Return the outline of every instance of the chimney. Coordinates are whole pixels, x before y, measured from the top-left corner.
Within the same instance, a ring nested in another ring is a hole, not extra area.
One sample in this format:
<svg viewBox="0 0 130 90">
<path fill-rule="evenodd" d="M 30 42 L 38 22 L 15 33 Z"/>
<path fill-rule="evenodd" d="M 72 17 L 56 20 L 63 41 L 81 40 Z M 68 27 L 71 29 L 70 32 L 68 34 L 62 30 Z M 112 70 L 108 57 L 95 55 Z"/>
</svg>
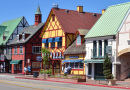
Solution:
<svg viewBox="0 0 130 90">
<path fill-rule="evenodd" d="M 83 13 L 83 6 L 77 6 L 77 10 L 79 13 Z"/>
<path fill-rule="evenodd" d="M 103 9 L 102 12 L 103 15 L 106 9 Z"/>
<path fill-rule="evenodd" d="M 40 22 L 41 24 L 41 20 L 42 16 L 41 11 L 39 6 L 39 4 L 36 12 L 35 15 L 35 26 L 37 26 Z"/>
</svg>

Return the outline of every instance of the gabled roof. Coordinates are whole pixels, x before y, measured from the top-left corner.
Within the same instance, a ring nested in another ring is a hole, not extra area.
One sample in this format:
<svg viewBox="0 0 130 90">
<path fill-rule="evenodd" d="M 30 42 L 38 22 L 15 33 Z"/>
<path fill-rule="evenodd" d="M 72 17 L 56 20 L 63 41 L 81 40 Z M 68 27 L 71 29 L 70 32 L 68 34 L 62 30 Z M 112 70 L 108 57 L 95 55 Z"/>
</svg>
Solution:
<svg viewBox="0 0 130 90">
<path fill-rule="evenodd" d="M 35 14 L 41 14 L 41 11 L 39 6 L 38 4 L 37 10 Z"/>
<path fill-rule="evenodd" d="M 105 12 L 95 24 L 91 29 L 87 35 L 86 34 L 85 38 L 98 37 L 103 36 L 116 35 L 118 31 L 118 30 L 122 23 L 130 8 L 130 2 L 125 3 L 116 5 L 110 6 L 108 8 Z"/>
<path fill-rule="evenodd" d="M 9 38 L 12 34 L 22 19 L 24 17 L 19 17 L 21 18 L 18 18 L 4 22 L 0 25 L 5 27 L 4 28 L 2 31 L 2 35 L 0 35 L 0 45 L 3 44 L 3 45 L 7 42 Z M 3 33 L 4 31 L 4 36 L 6 36 L 6 38 L 4 42 L 3 40 Z M 2 28 L 4 27 L 0 27 L 0 29 Z"/>
<path fill-rule="evenodd" d="M 74 34 L 78 29 L 83 28 L 81 29 L 86 29 L 90 30 L 95 23 L 99 18 L 101 15 L 101 14 L 87 12 L 79 13 L 78 11 L 70 10 L 63 9 L 57 8 L 52 8 L 51 11 L 53 11 L 55 15 L 58 20 L 58 21 L 63 29 L 64 33 L 72 33 Z M 41 34 L 42 37 L 43 33 L 43 31 Z M 50 15 L 52 13 L 48 14 Z M 49 19 L 49 15 L 48 17 Z"/>
<path fill-rule="evenodd" d="M 41 23 L 36 26 L 32 25 L 28 27 L 26 27 L 18 34 L 26 33 L 24 34 L 29 34 L 29 35 L 25 40 L 19 39 L 21 40 L 17 41 L 17 37 L 14 38 L 9 44 L 11 45 L 16 44 L 25 43 L 29 40 L 31 39 L 29 38 L 32 38 L 36 32 L 40 30 L 44 25 L 46 23 Z"/>
<path fill-rule="evenodd" d="M 55 14 L 55 15 L 57 18 L 65 33 L 75 33 L 79 28 L 86 29 L 90 30 L 95 23 L 99 18 L 101 15 L 101 14 L 86 12 L 80 13 L 77 11 L 71 10 L 67 10 L 68 12 L 67 14 L 66 9 L 62 9 L 52 8 L 52 10 Z M 96 14 L 96 16 L 92 15 L 95 14 Z"/>
<path fill-rule="evenodd" d="M 90 31 L 87 29 L 78 29 L 78 31 L 80 35 L 84 35 L 84 36 Z"/>
<path fill-rule="evenodd" d="M 83 44 L 79 46 L 76 46 L 76 40 L 65 50 L 64 55 L 71 54 L 85 54 L 86 53 L 85 46 L 85 42 L 81 43 Z"/>
</svg>

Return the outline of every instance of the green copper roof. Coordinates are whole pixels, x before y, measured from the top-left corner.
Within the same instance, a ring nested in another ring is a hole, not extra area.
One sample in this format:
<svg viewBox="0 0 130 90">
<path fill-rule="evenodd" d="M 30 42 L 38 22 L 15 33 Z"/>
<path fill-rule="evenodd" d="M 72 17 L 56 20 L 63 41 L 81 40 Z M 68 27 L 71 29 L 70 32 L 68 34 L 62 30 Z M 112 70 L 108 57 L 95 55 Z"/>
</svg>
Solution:
<svg viewBox="0 0 130 90">
<path fill-rule="evenodd" d="M 2 34 L 1 36 L 0 34 L 0 45 L 3 44 L 3 45 L 7 42 L 9 38 L 12 34 L 22 19 L 24 17 L 21 17 L 19 18 L 7 21 L 2 23 L 0 27 L 0 31 Z M 6 36 L 5 42 L 4 40 L 3 42 L 3 32 L 5 37 Z M 2 30 L 3 31 L 1 31 L 1 30 Z"/>
<path fill-rule="evenodd" d="M 103 36 L 116 35 L 121 24 L 125 17 L 127 13 L 130 8 L 130 2 L 125 3 L 116 5 L 110 6 L 108 8 L 105 12 L 99 19 L 91 29 L 85 37 L 85 38 L 98 37 Z"/>
<path fill-rule="evenodd" d="M 3 33 L 7 27 L 5 26 L 1 26 L 0 24 L 0 38 L 3 34 Z"/>
<path fill-rule="evenodd" d="M 41 11 L 39 5 L 38 6 L 37 10 L 35 14 L 41 14 Z"/>
</svg>

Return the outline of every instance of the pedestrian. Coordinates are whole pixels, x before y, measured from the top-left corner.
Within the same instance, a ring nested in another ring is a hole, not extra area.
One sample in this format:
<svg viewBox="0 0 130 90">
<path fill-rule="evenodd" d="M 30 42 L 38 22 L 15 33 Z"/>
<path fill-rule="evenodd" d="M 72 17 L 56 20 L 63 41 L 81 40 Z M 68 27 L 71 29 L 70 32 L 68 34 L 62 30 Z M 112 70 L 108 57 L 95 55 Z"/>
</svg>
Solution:
<svg viewBox="0 0 130 90">
<path fill-rule="evenodd" d="M 31 66 L 29 64 L 28 69 L 28 74 L 31 75 Z"/>
<path fill-rule="evenodd" d="M 26 78 L 26 75 L 27 69 L 25 65 L 24 70 L 25 76 Z"/>
<path fill-rule="evenodd" d="M 3 65 L 1 63 L 0 69 L 1 67 L 1 74 L 3 70 Z"/>
<path fill-rule="evenodd" d="M 71 68 L 68 64 L 67 70 L 68 74 L 71 74 Z"/>
<path fill-rule="evenodd" d="M 67 74 L 67 65 L 64 70 L 64 74 Z"/>
</svg>

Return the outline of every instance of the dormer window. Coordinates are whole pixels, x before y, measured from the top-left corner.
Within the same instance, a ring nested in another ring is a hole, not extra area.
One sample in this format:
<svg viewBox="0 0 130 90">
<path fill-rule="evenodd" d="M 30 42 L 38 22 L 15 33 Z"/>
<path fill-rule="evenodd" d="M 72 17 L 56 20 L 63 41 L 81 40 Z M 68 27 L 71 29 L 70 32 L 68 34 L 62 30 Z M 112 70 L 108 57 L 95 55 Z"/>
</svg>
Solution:
<svg viewBox="0 0 130 90">
<path fill-rule="evenodd" d="M 52 14 L 52 21 L 55 21 L 55 14 Z"/>
<path fill-rule="evenodd" d="M 22 40 L 25 40 L 25 33 L 23 33 L 22 36 Z"/>
<path fill-rule="evenodd" d="M 82 36 L 78 35 L 77 34 L 76 45 L 81 45 L 81 37 Z"/>
<path fill-rule="evenodd" d="M 19 33 L 17 36 L 17 41 L 19 41 Z"/>
</svg>

